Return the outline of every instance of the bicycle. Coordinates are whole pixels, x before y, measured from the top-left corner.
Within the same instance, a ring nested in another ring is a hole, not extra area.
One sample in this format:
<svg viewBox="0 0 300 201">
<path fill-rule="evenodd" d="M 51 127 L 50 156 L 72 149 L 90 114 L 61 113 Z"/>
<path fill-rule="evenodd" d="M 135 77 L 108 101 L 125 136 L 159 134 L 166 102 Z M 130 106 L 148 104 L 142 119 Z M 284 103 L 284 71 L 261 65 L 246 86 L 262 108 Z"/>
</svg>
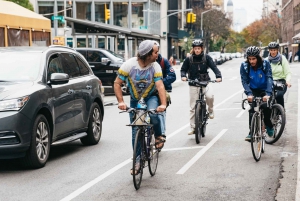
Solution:
<svg viewBox="0 0 300 201">
<path fill-rule="evenodd" d="M 261 157 L 261 153 L 264 153 L 265 149 L 265 136 L 266 136 L 265 132 L 264 115 L 262 111 L 263 110 L 261 106 L 266 103 L 263 102 L 261 97 L 254 97 L 252 103 L 252 107 L 254 107 L 254 111 L 255 111 L 252 117 L 250 126 L 251 144 L 252 154 L 255 160 L 259 161 Z M 245 111 L 245 109 L 244 105 L 247 100 L 248 99 L 244 99 L 242 103 L 242 107 Z M 267 107 L 269 107 L 268 100 L 267 102 Z"/>
<path fill-rule="evenodd" d="M 198 81 L 197 79 L 193 80 L 188 80 L 188 82 L 198 87 L 200 87 L 199 99 L 197 101 L 196 99 L 195 108 L 195 139 L 197 144 L 199 144 L 201 140 L 201 137 L 205 137 L 207 121 L 209 117 L 209 113 L 207 111 L 206 105 L 205 94 L 202 89 L 208 86 L 209 82 L 215 83 L 216 81 L 217 80 L 207 81 Z"/>
<path fill-rule="evenodd" d="M 278 91 L 283 90 L 284 88 L 285 83 L 279 80 L 274 80 L 273 82 L 273 86 L 271 100 L 270 102 L 272 110 L 271 115 L 271 121 L 273 126 L 274 132 L 273 136 L 271 136 L 271 137 L 267 135 L 265 140 L 267 144 L 272 144 L 278 141 L 282 134 L 285 127 L 286 121 L 286 117 L 284 108 L 279 103 L 278 105 L 275 98 Z"/>
<path fill-rule="evenodd" d="M 126 126 L 136 126 L 138 127 L 135 138 L 133 153 L 133 165 L 132 170 L 133 174 L 133 181 L 135 189 L 138 190 L 140 187 L 142 180 L 143 170 L 146 166 L 146 161 L 148 161 L 148 166 L 151 177 L 155 175 L 157 168 L 160 149 L 157 149 L 155 145 L 155 137 L 153 127 L 150 123 L 150 118 L 149 114 L 157 114 L 155 110 L 145 110 L 145 108 L 140 109 L 138 104 L 137 108 L 129 108 L 125 111 L 119 113 L 125 112 L 129 113 L 133 112 L 136 117 L 132 123 Z M 140 166 L 137 168 L 137 164 Z"/>
</svg>

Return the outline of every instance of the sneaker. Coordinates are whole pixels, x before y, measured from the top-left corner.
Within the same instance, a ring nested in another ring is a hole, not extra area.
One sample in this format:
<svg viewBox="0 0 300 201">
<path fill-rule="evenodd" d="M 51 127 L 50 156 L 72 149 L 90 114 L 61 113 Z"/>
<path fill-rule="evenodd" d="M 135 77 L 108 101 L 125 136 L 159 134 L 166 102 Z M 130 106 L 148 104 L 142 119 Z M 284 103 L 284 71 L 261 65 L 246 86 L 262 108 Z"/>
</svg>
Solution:
<svg viewBox="0 0 300 201">
<path fill-rule="evenodd" d="M 250 134 L 245 138 L 245 142 L 246 141 L 250 142 L 251 140 L 251 135 Z"/>
<path fill-rule="evenodd" d="M 192 129 L 188 132 L 188 135 L 193 135 L 195 131 L 194 128 L 190 128 Z"/>
<path fill-rule="evenodd" d="M 214 119 L 214 112 L 210 112 L 212 113 L 209 113 L 209 117 L 210 119 Z"/>
<path fill-rule="evenodd" d="M 274 134 L 274 129 L 267 126 L 266 127 L 267 133 L 269 137 L 272 137 Z"/>
</svg>

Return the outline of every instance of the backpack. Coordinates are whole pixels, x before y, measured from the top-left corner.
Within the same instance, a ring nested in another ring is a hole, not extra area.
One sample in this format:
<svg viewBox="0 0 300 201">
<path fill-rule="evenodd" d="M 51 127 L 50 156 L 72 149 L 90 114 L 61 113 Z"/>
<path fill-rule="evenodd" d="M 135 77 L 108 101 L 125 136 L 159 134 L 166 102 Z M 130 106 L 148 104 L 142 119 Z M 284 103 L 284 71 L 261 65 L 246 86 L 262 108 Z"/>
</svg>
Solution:
<svg viewBox="0 0 300 201">
<path fill-rule="evenodd" d="M 210 79 L 209 74 L 208 76 L 208 72 L 207 72 L 203 74 L 199 74 L 201 82 L 202 81 L 209 81 Z M 202 57 L 202 61 L 201 61 L 208 69 L 206 54 L 204 53 Z M 190 56 L 189 57 L 189 63 L 191 67 L 193 63 L 193 55 L 192 55 Z M 199 68 L 198 70 L 200 70 Z"/>
</svg>

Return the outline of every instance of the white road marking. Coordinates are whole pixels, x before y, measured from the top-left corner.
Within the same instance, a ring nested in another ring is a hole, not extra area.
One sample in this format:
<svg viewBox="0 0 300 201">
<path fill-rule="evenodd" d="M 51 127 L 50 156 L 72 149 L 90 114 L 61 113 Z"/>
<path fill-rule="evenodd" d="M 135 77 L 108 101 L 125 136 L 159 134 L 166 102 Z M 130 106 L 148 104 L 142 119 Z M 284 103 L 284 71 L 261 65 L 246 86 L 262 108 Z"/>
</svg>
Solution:
<svg viewBox="0 0 300 201">
<path fill-rule="evenodd" d="M 197 160 L 209 150 L 220 137 L 222 137 L 223 134 L 227 132 L 228 129 L 224 129 L 212 140 L 202 149 L 186 164 L 175 174 L 184 174 L 193 164 L 197 162 Z"/>
<path fill-rule="evenodd" d="M 246 110 L 241 110 L 241 111 L 236 117 L 236 118 L 240 118 L 244 113 L 244 112 L 249 110 L 250 109 L 250 105 L 247 105 L 245 109 Z"/>
<path fill-rule="evenodd" d="M 221 102 L 219 103 L 215 106 L 214 105 L 214 109 L 215 109 L 230 99 L 236 95 L 244 91 L 243 89 L 241 90 L 240 90 L 232 95 Z"/>
<path fill-rule="evenodd" d="M 133 160 L 130 159 L 128 159 L 113 168 L 109 170 L 103 174 L 99 176 L 93 180 L 89 182 L 75 191 L 64 198 L 59 201 L 69 201 L 73 199 L 82 193 L 96 184 L 104 179 L 118 170 L 128 164 Z"/>
<path fill-rule="evenodd" d="M 300 99 L 300 79 L 298 79 L 298 116 L 297 137 L 298 153 L 298 161 L 297 172 L 297 176 L 296 199 L 294 200 L 299 201 L 300 201 L 300 148 L 299 150 L 300 144 L 300 116 L 299 118 L 300 112 L 300 101 L 299 103 Z"/>
<path fill-rule="evenodd" d="M 189 127 L 190 124 L 187 124 L 182 127 L 178 129 L 169 135 L 168 134 L 166 138 L 168 139 L 168 140 L 172 137 L 180 132 L 186 128 Z"/>
<path fill-rule="evenodd" d="M 198 146 L 194 147 L 186 147 L 174 148 L 166 149 L 162 149 L 163 152 L 168 151 L 175 151 L 184 150 L 199 149 L 206 147 L 204 146 Z"/>
</svg>

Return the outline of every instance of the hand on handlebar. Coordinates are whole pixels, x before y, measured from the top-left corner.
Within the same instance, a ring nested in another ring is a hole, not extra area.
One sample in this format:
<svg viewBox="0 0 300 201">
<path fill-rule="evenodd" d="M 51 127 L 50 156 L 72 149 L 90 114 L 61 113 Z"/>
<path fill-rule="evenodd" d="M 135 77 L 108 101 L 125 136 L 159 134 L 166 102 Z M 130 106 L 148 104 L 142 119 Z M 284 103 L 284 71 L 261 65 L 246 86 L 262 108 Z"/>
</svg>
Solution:
<svg viewBox="0 0 300 201">
<path fill-rule="evenodd" d="M 119 104 L 118 102 L 118 108 L 121 110 L 127 110 L 127 106 L 124 102 L 120 102 Z"/>
<path fill-rule="evenodd" d="M 187 81 L 187 78 L 186 77 L 182 77 L 181 80 L 183 81 Z"/>
<path fill-rule="evenodd" d="M 248 102 L 252 102 L 253 101 L 253 97 L 254 96 L 251 95 L 247 96 L 247 98 Z"/>
<path fill-rule="evenodd" d="M 214 81 L 218 82 L 222 82 L 222 78 L 218 78 Z"/>
<path fill-rule="evenodd" d="M 158 112 L 164 112 L 166 109 L 166 105 L 159 105 L 156 110 Z"/>
<path fill-rule="evenodd" d="M 267 95 L 263 97 L 263 101 L 265 102 L 268 101 L 268 100 L 270 97 L 271 96 L 267 96 Z"/>
</svg>

